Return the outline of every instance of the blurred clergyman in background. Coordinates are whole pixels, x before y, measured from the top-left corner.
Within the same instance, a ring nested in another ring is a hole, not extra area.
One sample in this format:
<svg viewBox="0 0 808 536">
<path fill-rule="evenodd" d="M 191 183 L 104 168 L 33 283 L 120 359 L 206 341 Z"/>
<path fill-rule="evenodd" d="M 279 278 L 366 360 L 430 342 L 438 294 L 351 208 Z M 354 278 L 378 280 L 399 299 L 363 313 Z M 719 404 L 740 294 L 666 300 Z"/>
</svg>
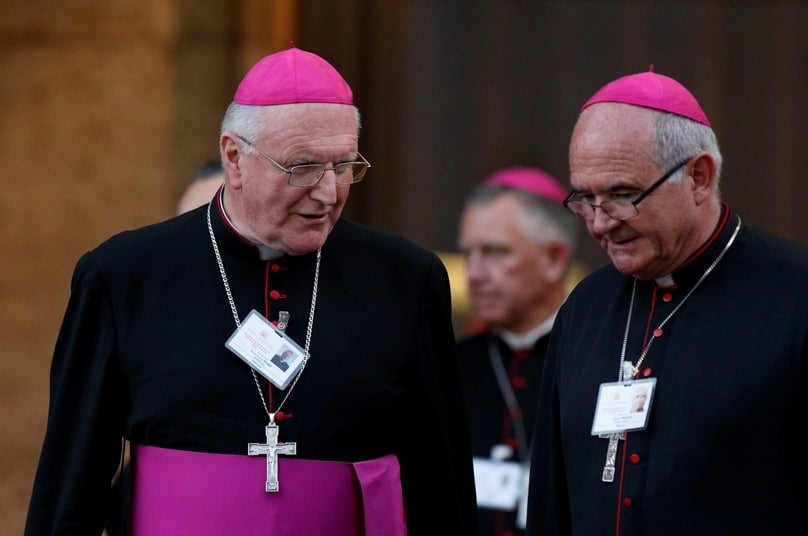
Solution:
<svg viewBox="0 0 808 536">
<path fill-rule="evenodd" d="M 522 534 L 525 525 L 523 512 L 520 508 L 526 493 L 530 443 L 544 355 L 554 318 L 566 295 L 565 280 L 571 261 L 578 221 L 561 205 L 566 193 L 558 181 L 541 169 L 526 167 L 510 167 L 496 172 L 472 191 L 466 199 L 460 222 L 458 245 L 466 260 L 467 284 L 473 319 L 482 330 L 459 341 L 457 347 L 462 380 L 469 414 L 469 427 L 472 444 L 481 534 L 500 536 Z"/>
</svg>

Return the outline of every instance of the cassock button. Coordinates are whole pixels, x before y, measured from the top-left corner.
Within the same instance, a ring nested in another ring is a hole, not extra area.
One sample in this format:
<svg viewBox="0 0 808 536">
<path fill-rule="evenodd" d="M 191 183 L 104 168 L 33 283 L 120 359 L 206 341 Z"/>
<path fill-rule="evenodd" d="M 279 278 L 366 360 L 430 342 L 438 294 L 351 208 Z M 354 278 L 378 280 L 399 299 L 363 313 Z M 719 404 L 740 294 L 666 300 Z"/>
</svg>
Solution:
<svg viewBox="0 0 808 536">
<path fill-rule="evenodd" d="M 633 505 L 633 500 L 629 497 L 624 497 L 622 501 L 624 506 L 628 507 L 632 507 Z"/>
<path fill-rule="evenodd" d="M 649 377 L 652 373 L 653 372 L 651 368 L 649 367 L 647 367 L 643 369 L 641 374 L 642 374 L 643 377 Z"/>
<path fill-rule="evenodd" d="M 514 452 L 518 449 L 518 444 L 519 446 L 518 440 L 515 438 L 507 438 L 503 443 L 512 448 Z"/>
<path fill-rule="evenodd" d="M 656 328 L 653 332 L 654 337 L 659 338 L 663 335 L 663 330 L 660 328 Z"/>
<path fill-rule="evenodd" d="M 272 290 L 269 294 L 270 299 L 275 300 L 281 299 L 286 297 L 286 295 L 281 293 L 280 292 L 276 290 Z"/>
<path fill-rule="evenodd" d="M 281 267 L 280 264 L 276 263 L 272 263 L 270 267 L 270 268 L 273 273 L 277 273 L 281 271 Z"/>
<path fill-rule="evenodd" d="M 512 378 L 512 384 L 515 389 L 524 389 L 527 385 L 527 379 L 524 377 L 520 376 L 516 376 Z"/>
<path fill-rule="evenodd" d="M 668 293 L 670 292 L 663 294 L 662 300 L 665 302 L 669 302 L 672 301 L 673 297 L 672 293 Z"/>
<path fill-rule="evenodd" d="M 640 458 L 639 454 L 634 453 L 630 455 L 630 460 L 632 464 L 638 464 L 640 460 Z"/>
</svg>

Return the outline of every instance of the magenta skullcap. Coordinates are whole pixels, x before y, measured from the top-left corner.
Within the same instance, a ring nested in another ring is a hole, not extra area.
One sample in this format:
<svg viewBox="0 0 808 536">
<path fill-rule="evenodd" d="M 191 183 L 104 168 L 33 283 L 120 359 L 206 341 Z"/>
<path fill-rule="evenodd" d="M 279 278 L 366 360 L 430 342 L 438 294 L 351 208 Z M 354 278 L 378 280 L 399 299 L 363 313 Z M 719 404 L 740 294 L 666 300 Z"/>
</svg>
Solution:
<svg viewBox="0 0 808 536">
<path fill-rule="evenodd" d="M 526 191 L 561 204 L 568 194 L 557 180 L 548 173 L 538 168 L 521 166 L 514 166 L 497 171 L 488 177 L 485 182 L 490 185 L 494 185 Z"/>
<path fill-rule="evenodd" d="M 247 73 L 237 88 L 233 101 L 239 104 L 261 106 L 300 103 L 320 103 L 353 104 L 353 97 L 351 88 L 335 68 L 319 55 L 296 48 L 292 42 L 289 49 L 266 56 L 257 62 Z"/>
<path fill-rule="evenodd" d="M 624 76 L 605 85 L 599 90 L 582 106 L 581 111 L 596 103 L 607 102 L 625 103 L 672 113 L 695 121 L 710 127 L 710 121 L 691 92 L 685 88 L 682 84 L 670 77 L 654 73 L 652 64 L 647 72 Z"/>
</svg>

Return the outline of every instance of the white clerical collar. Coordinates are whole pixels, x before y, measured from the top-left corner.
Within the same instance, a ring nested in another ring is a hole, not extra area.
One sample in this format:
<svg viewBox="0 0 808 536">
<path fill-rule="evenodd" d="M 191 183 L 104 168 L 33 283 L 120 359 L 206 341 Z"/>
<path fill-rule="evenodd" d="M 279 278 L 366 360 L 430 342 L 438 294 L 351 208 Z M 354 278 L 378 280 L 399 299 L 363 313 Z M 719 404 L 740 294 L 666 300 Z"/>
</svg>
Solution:
<svg viewBox="0 0 808 536">
<path fill-rule="evenodd" d="M 268 260 L 280 258 L 284 255 L 284 252 L 277 250 L 265 245 L 261 244 L 255 244 L 259 251 L 259 255 L 261 260 Z"/>
<path fill-rule="evenodd" d="M 668 275 L 655 279 L 656 284 L 661 287 L 667 287 L 676 286 L 672 275 L 668 273 Z"/>
<path fill-rule="evenodd" d="M 528 349 L 532 349 L 538 339 L 546 335 L 551 331 L 557 312 L 556 310 L 553 314 L 535 327 L 524 333 L 515 333 L 496 326 L 492 327 L 492 331 L 500 337 L 513 350 Z"/>
</svg>

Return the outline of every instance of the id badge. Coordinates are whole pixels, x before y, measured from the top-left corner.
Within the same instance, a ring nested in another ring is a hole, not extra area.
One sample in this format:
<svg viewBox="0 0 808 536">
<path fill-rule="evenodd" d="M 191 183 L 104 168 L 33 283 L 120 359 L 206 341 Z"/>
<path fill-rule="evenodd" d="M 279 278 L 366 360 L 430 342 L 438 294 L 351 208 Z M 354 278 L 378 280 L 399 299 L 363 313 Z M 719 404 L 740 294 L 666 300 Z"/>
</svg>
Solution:
<svg viewBox="0 0 808 536">
<path fill-rule="evenodd" d="M 304 362 L 305 352 L 299 345 L 255 310 L 252 310 L 226 342 L 225 346 L 256 371 L 281 390 L 285 389 L 300 370 Z"/>
<path fill-rule="evenodd" d="M 477 501 L 479 507 L 511 511 L 516 510 L 519 499 L 523 490 L 524 472 L 521 463 L 487 459 L 478 457 L 473 457 L 473 464 Z"/>
<path fill-rule="evenodd" d="M 644 379 L 621 382 L 604 383 L 600 385 L 591 434 L 596 435 L 604 435 L 645 429 L 647 426 L 657 378 Z"/>
</svg>

